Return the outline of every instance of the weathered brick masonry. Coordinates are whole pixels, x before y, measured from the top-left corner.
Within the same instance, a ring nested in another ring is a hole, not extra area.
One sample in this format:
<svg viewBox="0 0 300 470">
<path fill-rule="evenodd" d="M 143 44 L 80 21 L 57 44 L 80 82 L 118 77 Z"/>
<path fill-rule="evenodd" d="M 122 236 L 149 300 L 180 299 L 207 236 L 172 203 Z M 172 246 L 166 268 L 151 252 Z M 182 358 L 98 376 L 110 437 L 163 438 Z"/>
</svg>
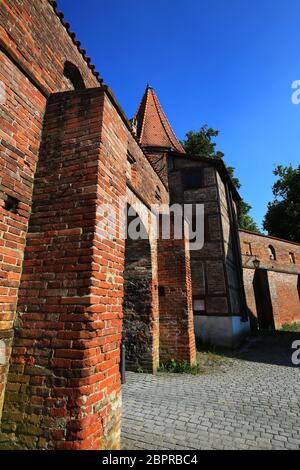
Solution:
<svg viewBox="0 0 300 470">
<path fill-rule="evenodd" d="M 108 240 L 99 239 L 96 228 L 100 221 L 97 207 L 104 202 L 118 206 L 120 195 L 139 208 L 138 212 L 150 217 L 152 204 L 169 204 L 169 197 L 165 182 L 160 178 L 134 138 L 127 120 L 109 89 L 102 85 L 102 80 L 55 8 L 55 2 L 27 0 L 23 2 L 0 1 L 1 33 L 1 80 L 5 83 L 6 99 L 1 105 L 1 198 L 0 277 L 1 331 L 0 340 L 6 343 L 7 363 L 1 367 L 1 412 L 5 392 L 1 439 L 2 447 L 76 449 L 113 448 L 119 446 L 120 414 L 120 390 L 119 367 L 122 324 L 125 241 L 113 237 Z M 150 327 L 151 347 L 148 362 L 151 369 L 156 370 L 159 359 L 158 263 L 157 242 L 150 232 L 151 276 L 148 319 Z M 182 355 L 179 349 L 177 360 L 189 357 L 186 349 L 193 346 L 191 341 Z M 189 301 L 187 296 L 181 305 L 185 312 Z M 184 268 L 188 279 L 188 263 Z M 190 323 L 185 323 L 191 334 Z M 7 374 L 11 354 L 8 380 Z"/>
<path fill-rule="evenodd" d="M 103 203 L 118 204 L 119 196 L 126 194 L 125 172 L 126 161 L 123 157 L 126 152 L 114 135 L 123 130 L 111 128 L 111 108 L 105 105 L 104 91 L 95 89 L 79 92 L 69 92 L 51 97 L 46 112 L 43 136 L 34 188 L 33 203 L 20 288 L 14 344 L 1 425 L 11 445 L 32 448 L 91 448 L 112 447 L 118 440 L 114 433 L 118 433 L 120 416 L 119 347 L 121 336 L 123 253 L 125 243 L 118 239 L 114 243 L 99 240 L 97 236 L 97 206 Z M 117 178 L 118 186 L 111 183 L 111 177 Z M 108 127 L 101 126 L 104 119 Z"/>
<path fill-rule="evenodd" d="M 0 180 L 0 212 L 1 216 L 0 225 L 0 277 L 1 281 L 0 294 L 0 339 L 4 339 L 7 344 L 8 352 L 13 332 L 13 324 L 16 308 L 27 226 L 30 210 L 34 175 L 38 156 L 43 115 L 46 99 L 24 76 L 16 66 L 0 50 L 1 72 L 1 77 L 6 86 L 6 101 L 5 106 L 0 104 L 1 115 L 0 136 L 0 163 L 1 167 Z M 0 365 L 1 384 L 0 413 L 1 414 L 6 367 Z"/>
<path fill-rule="evenodd" d="M 121 404 L 119 364 L 121 339 L 126 343 L 128 366 L 156 372 L 160 360 L 195 361 L 195 339 L 193 319 L 201 340 L 229 346 L 235 345 L 248 330 L 235 204 L 239 197 L 222 163 L 204 158 L 192 158 L 186 156 L 167 119 L 152 88 L 147 87 L 132 128 L 112 93 L 102 80 L 52 0 L 0 0 L 0 80 L 6 93 L 0 104 L 0 420 L 1 424 L 0 445 L 5 448 L 44 449 L 111 449 L 119 447 Z M 240 232 L 243 254 L 250 250 L 251 254 L 243 257 L 244 275 L 249 313 L 264 325 L 270 321 L 279 326 L 284 322 L 299 320 L 299 245 Z M 156 236 L 158 213 L 168 214 L 170 203 L 204 204 L 204 247 L 192 252 L 186 234 L 178 240 L 171 234 L 166 240 Z M 109 224 L 115 207 L 119 228 L 125 223 L 125 213 L 120 208 L 120 202 L 135 210 L 146 233 L 144 240 L 126 240 Z M 253 264 L 254 255 L 260 259 L 260 269 L 254 273 Z M 103 237 L 103 227 L 109 228 L 109 236 Z M 103 205 L 109 205 L 108 213 L 103 213 Z M 3 344 L 6 356 L 3 364 Z"/>
<path fill-rule="evenodd" d="M 188 247 L 188 239 L 178 240 L 174 238 L 174 225 L 170 226 L 170 240 L 160 239 L 158 245 L 159 283 L 159 297 L 160 319 L 159 323 L 160 331 L 160 356 L 163 361 L 179 358 L 192 364 L 196 362 L 196 355 L 195 338 L 193 320 L 192 295 L 192 289 L 190 263 L 190 259 Z M 187 225 L 183 225 L 183 231 L 188 230 Z"/>
<path fill-rule="evenodd" d="M 244 281 L 248 307 L 250 316 L 254 325 L 258 322 L 259 326 L 263 328 L 268 328 L 279 327 L 284 323 L 300 322 L 300 245 L 283 240 L 244 231 L 240 231 L 241 248 L 243 264 Z M 259 267 L 255 270 L 253 262 L 256 258 L 259 262 Z"/>
<path fill-rule="evenodd" d="M 87 86 L 96 86 L 100 84 L 65 28 L 61 24 L 61 20 L 55 13 L 50 3 L 46 1 L 0 1 L 0 79 L 4 83 L 6 95 L 5 103 L 0 103 L 0 212 L 1 216 L 0 227 L 0 306 L 1 310 L 0 327 L 0 337 L 7 343 L 8 353 L 13 331 L 13 324 L 16 307 L 27 225 L 30 211 L 34 176 L 38 157 L 44 111 L 48 93 L 72 88 L 72 84 L 63 76 L 64 67 L 67 60 L 76 64 L 81 71 Z M 6 368 L 0 365 L 0 416 L 1 414 Z"/>
</svg>

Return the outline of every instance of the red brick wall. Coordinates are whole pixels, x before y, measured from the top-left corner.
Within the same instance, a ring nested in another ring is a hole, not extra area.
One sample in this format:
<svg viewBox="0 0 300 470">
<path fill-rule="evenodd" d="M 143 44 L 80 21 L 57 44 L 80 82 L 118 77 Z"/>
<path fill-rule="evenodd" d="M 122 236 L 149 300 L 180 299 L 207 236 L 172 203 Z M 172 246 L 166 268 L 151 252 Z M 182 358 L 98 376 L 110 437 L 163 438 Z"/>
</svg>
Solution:
<svg viewBox="0 0 300 470">
<path fill-rule="evenodd" d="M 99 239 L 94 229 L 100 218 L 95 209 L 101 202 L 113 204 L 119 209 L 119 198 L 126 195 L 126 172 L 128 148 L 130 147 L 136 161 L 137 172 L 142 179 L 135 182 L 137 190 L 144 188 L 141 198 L 149 203 L 156 202 L 155 189 L 159 179 L 131 135 L 129 130 L 104 89 L 92 89 L 79 92 L 70 92 L 54 95 L 50 98 L 44 123 L 43 136 L 34 188 L 33 207 L 29 228 L 15 324 L 15 337 L 6 391 L 2 425 L 2 446 L 6 448 L 12 445 L 17 447 L 70 449 L 111 448 L 118 446 L 120 425 L 119 349 L 122 329 L 123 275 L 124 261 L 124 240 L 115 239 L 107 240 Z M 157 290 L 153 299 L 155 313 Z M 161 196 L 167 201 L 166 190 Z M 155 283 L 157 278 L 154 270 Z"/>
<path fill-rule="evenodd" d="M 279 327 L 284 323 L 300 322 L 300 245 L 271 237 L 259 235 L 244 231 L 240 231 L 240 236 L 244 274 L 244 281 L 248 307 L 250 315 L 257 319 L 258 301 L 255 295 L 255 273 L 253 261 L 256 257 L 260 262 L 259 269 L 267 271 L 267 281 L 271 303 L 270 308 L 273 318 L 275 327 Z M 274 248 L 276 256 L 276 260 L 270 258 L 270 253 L 268 249 L 270 245 Z M 290 253 L 294 255 L 295 263 L 293 263 Z"/>
<path fill-rule="evenodd" d="M 298 279 L 299 275 L 295 275 L 286 273 L 280 273 L 272 271 L 268 273 L 270 288 L 272 299 L 275 324 L 276 327 L 280 327 L 284 323 L 290 324 L 294 322 L 300 322 L 300 292 L 298 288 L 300 289 L 300 284 L 298 287 Z"/>
<path fill-rule="evenodd" d="M 172 227 L 170 240 L 166 240 L 160 239 L 158 243 L 158 271 L 159 293 L 159 307 L 160 315 L 159 319 L 160 337 L 160 361 L 163 362 L 173 358 L 179 361 L 186 361 L 192 365 L 196 359 L 195 337 L 194 330 L 192 300 L 192 289 L 190 263 L 189 246 L 188 242 L 184 239 L 180 240 L 173 240 Z"/>
<path fill-rule="evenodd" d="M 83 77 L 86 87 L 99 87 L 99 81 L 86 61 L 59 18 L 48 0 L 25 0 L 21 1 L 11 0 L 1 0 L 0 9 L 0 44 L 28 73 L 35 80 L 48 92 L 56 92 L 65 90 L 69 86 L 63 78 L 64 61 L 70 61 L 78 67 Z"/>
<path fill-rule="evenodd" d="M 51 6 L 47 0 L 25 0 L 21 2 L 13 0 L 1 0 L 0 5 L 0 80 L 5 87 L 6 99 L 0 105 L 0 277 L 0 338 L 7 342 L 7 354 L 9 358 L 9 346 L 11 341 L 14 316 L 16 311 L 17 296 L 23 257 L 24 245 L 31 205 L 33 182 L 38 156 L 47 93 L 70 88 L 70 84 L 63 76 L 64 63 L 67 59 L 77 65 L 81 72 L 87 86 L 98 86 L 99 82 Z M 0 416 L 1 412 L 6 372 L 6 367 L 0 366 Z M 18 203 L 18 212 L 14 214 L 6 209 L 5 201 L 10 197 L 14 197 Z"/>
<path fill-rule="evenodd" d="M 33 211 L 30 221 L 18 306 L 17 325 L 3 413 L 3 432 L 15 433 L 16 445 L 29 448 L 85 449 L 112 447 L 118 444 L 120 410 L 119 350 L 121 334 L 124 240 L 111 241 L 99 239 L 96 233 L 96 207 L 104 202 L 117 206 L 120 195 L 125 195 L 125 177 L 126 153 L 119 151 L 116 135 L 122 132 L 121 126 L 111 129 L 111 111 L 104 103 L 105 99 L 102 90 L 90 90 L 79 93 L 73 92 L 53 96 L 48 105 L 33 198 Z M 116 178 L 119 187 L 110 185 L 110 178 Z M 110 151 L 112 142 L 115 146 L 115 153 Z"/>
<path fill-rule="evenodd" d="M 0 79 L 4 82 L 6 90 L 6 102 L 0 105 L 0 242 L 0 339 L 6 339 L 8 347 L 13 333 L 13 322 L 16 309 L 18 287 L 21 273 L 27 224 L 31 208 L 31 200 L 34 176 L 38 155 L 43 116 L 46 99 L 24 76 L 16 66 L 0 51 Z M 18 199 L 18 210 L 16 214 L 6 210 L 5 204 L 9 196 Z M 2 407 L 3 389 L 5 381 L 6 367 L 0 366 L 0 416 Z M 6 355 L 9 356 L 9 348 Z"/>
<path fill-rule="evenodd" d="M 300 271 L 300 244 L 290 242 L 284 240 L 240 230 L 239 233 L 240 234 L 241 250 L 243 258 L 243 264 L 248 267 L 252 267 L 252 260 L 256 257 L 261 261 L 261 267 L 264 267 L 268 269 L 275 269 L 282 270 L 287 269 L 292 272 L 296 272 Z M 274 247 L 276 254 L 276 260 L 271 260 L 270 258 L 268 248 L 270 244 Z M 295 264 L 292 263 L 289 256 L 289 253 L 293 253 L 295 257 Z M 251 245 L 252 257 L 245 254 L 249 250 L 249 242 Z"/>
<path fill-rule="evenodd" d="M 136 164 L 134 166 L 134 171 L 135 177 L 128 182 L 134 190 L 143 201 L 143 202 L 149 206 L 153 204 L 169 204 L 169 194 L 162 180 L 155 171 L 138 144 L 128 130 L 127 135 L 128 150 L 136 160 Z M 161 196 L 160 202 L 156 197 L 157 188 L 159 188 Z"/>
<path fill-rule="evenodd" d="M 121 335 L 124 241 L 98 240 L 94 229 L 98 218 L 94 209 L 103 200 L 117 204 L 120 194 L 125 195 L 127 159 L 129 152 L 135 159 L 134 170 L 128 184 L 137 197 L 147 207 L 153 203 L 169 203 L 169 195 L 161 180 L 133 137 L 127 123 L 110 91 L 105 87 L 78 93 L 72 92 L 51 97 L 51 93 L 72 89 L 72 84 L 63 76 L 64 62 L 69 60 L 78 67 L 87 88 L 98 87 L 101 81 L 62 23 L 48 0 L 2 0 L 0 4 L 0 80 L 5 84 L 6 101 L 0 105 L 0 310 L 0 340 L 6 340 L 8 357 L 14 329 L 15 335 L 11 367 L 7 386 L 1 439 L 4 445 L 28 448 L 111 448 L 118 445 L 119 421 L 120 416 L 119 347 Z M 158 331 L 157 266 L 153 266 L 152 312 L 154 364 L 158 361 Z M 188 340 L 184 355 L 193 360 L 194 347 L 190 317 L 190 294 L 183 293 L 182 313 L 188 312 L 187 333 Z M 2 407 L 7 367 L 0 367 L 0 414 Z M 18 204 L 17 214 L 9 212 L 6 200 L 12 196 Z M 50 99 L 44 129 L 43 118 L 49 95 Z M 38 169 L 32 206 L 32 194 L 37 163 Z M 21 275 L 26 240 L 27 244 L 22 280 Z M 27 237 L 28 222 L 31 212 L 30 229 Z M 151 245 L 152 260 L 156 249 Z M 158 187 L 162 201 L 157 200 Z M 186 285 L 182 291 L 191 292 Z M 44 130 L 41 148 L 41 135 Z"/>
</svg>

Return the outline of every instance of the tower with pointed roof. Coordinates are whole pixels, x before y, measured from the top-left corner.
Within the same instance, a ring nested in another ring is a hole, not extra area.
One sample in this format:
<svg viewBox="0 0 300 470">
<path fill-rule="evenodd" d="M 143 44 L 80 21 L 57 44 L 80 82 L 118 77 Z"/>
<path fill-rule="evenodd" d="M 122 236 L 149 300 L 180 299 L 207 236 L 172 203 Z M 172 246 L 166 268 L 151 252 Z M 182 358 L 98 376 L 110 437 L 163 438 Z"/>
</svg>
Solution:
<svg viewBox="0 0 300 470">
<path fill-rule="evenodd" d="M 165 114 L 157 96 L 153 88 L 148 84 L 134 118 L 136 126 L 136 135 L 138 140 L 158 174 L 159 174 L 167 186 L 168 179 L 167 174 L 167 157 L 169 153 L 185 154 L 185 150 L 175 134 Z"/>
<path fill-rule="evenodd" d="M 137 124 L 137 135 L 139 142 L 144 149 L 155 149 L 153 148 L 171 150 L 181 153 L 186 153 L 176 136 L 165 114 L 154 90 L 150 85 L 147 85 L 146 89 L 135 117 Z"/>
</svg>

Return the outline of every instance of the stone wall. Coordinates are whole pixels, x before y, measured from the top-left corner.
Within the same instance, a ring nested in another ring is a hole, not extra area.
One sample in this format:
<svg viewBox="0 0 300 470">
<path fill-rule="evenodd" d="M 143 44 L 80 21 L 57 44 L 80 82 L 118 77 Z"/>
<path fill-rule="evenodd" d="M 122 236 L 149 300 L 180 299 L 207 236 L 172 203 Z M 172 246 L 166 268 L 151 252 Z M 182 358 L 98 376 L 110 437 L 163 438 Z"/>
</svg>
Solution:
<svg viewBox="0 0 300 470">
<path fill-rule="evenodd" d="M 152 310 L 152 278 L 151 251 L 149 239 L 142 239 L 134 240 L 127 238 L 125 246 L 124 296 L 123 313 L 124 311 L 123 326 L 123 338 L 126 350 L 126 370 L 136 370 L 141 369 L 147 371 L 153 371 L 152 358 L 152 338 L 153 338 L 151 326 Z"/>
<path fill-rule="evenodd" d="M 274 238 L 245 231 L 240 231 L 241 250 L 242 254 L 245 288 L 249 313 L 252 319 L 253 328 L 257 328 L 257 324 L 262 328 L 278 328 L 285 323 L 300 322 L 300 245 L 283 240 Z M 259 268 L 255 269 L 253 262 L 255 260 L 259 260 Z"/>
</svg>

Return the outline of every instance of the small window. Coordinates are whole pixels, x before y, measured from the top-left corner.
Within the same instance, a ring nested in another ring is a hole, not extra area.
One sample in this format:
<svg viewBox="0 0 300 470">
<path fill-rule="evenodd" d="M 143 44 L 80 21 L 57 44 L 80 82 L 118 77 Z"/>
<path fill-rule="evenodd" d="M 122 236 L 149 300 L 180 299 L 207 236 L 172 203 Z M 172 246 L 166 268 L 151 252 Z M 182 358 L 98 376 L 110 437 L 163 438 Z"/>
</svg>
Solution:
<svg viewBox="0 0 300 470">
<path fill-rule="evenodd" d="M 66 61 L 64 66 L 64 70 L 63 74 L 64 76 L 69 82 L 74 90 L 82 90 L 86 88 L 81 74 L 79 70 L 75 65 L 68 61 Z"/>
<path fill-rule="evenodd" d="M 168 170 L 171 171 L 175 171 L 176 167 L 175 169 L 175 161 L 173 157 L 171 156 L 169 156 L 168 159 Z"/>
<path fill-rule="evenodd" d="M 19 201 L 15 198 L 10 196 L 6 196 L 5 203 L 5 207 L 4 205 L 5 210 L 6 210 L 14 214 L 16 214 L 18 213 L 18 209 Z"/>
<path fill-rule="evenodd" d="M 165 287 L 163 286 L 159 286 L 158 289 L 159 296 L 161 297 L 165 296 Z"/>
<path fill-rule="evenodd" d="M 197 298 L 193 298 L 193 309 L 194 315 L 200 315 L 204 313 L 205 311 L 205 300 L 203 299 Z"/>
<path fill-rule="evenodd" d="M 183 189 L 186 190 L 191 190 L 200 188 L 203 186 L 202 181 L 202 171 L 199 171 L 199 169 L 194 168 L 193 169 L 189 169 L 189 170 L 184 172 L 182 176 L 183 180 Z"/>
<path fill-rule="evenodd" d="M 244 242 L 244 251 L 245 255 L 250 256 L 252 256 L 252 248 L 251 243 L 247 242 Z"/>
<path fill-rule="evenodd" d="M 134 158 L 129 151 L 127 154 L 127 161 L 126 176 L 128 180 L 131 180 L 132 178 L 132 170 L 135 169 L 136 160 Z"/>
<path fill-rule="evenodd" d="M 161 191 L 159 187 L 159 186 L 156 187 L 155 198 L 159 201 L 161 201 L 162 197 L 161 199 Z"/>
<path fill-rule="evenodd" d="M 292 252 L 290 252 L 289 255 L 290 262 L 291 264 L 295 264 L 296 263 L 295 258 L 295 254 Z"/>
<path fill-rule="evenodd" d="M 268 246 L 269 259 L 272 260 L 276 260 L 276 252 L 273 246 L 271 245 Z"/>
</svg>

